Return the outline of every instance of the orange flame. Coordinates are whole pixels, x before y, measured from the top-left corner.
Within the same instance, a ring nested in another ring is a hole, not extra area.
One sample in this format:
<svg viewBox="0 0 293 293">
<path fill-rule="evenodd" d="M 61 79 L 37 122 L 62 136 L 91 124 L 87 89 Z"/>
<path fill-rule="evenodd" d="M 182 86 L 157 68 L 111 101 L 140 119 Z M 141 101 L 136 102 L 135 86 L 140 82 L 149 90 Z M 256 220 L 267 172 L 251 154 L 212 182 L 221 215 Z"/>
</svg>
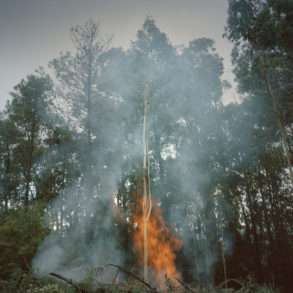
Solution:
<svg viewBox="0 0 293 293">
<path fill-rule="evenodd" d="M 176 279 L 182 278 L 176 269 L 175 261 L 176 259 L 176 252 L 182 247 L 182 241 L 175 237 L 165 223 L 161 210 L 158 205 L 154 205 L 152 212 L 147 225 L 148 231 L 148 265 L 151 273 L 156 284 L 162 289 L 166 288 L 166 280 L 168 279 L 172 282 Z M 139 208 L 134 217 L 134 222 L 136 226 L 133 237 L 134 249 L 138 257 L 138 264 L 142 266 L 144 259 L 144 244 L 143 221 L 144 221 L 143 214 L 143 200 L 141 199 L 139 203 Z"/>
</svg>

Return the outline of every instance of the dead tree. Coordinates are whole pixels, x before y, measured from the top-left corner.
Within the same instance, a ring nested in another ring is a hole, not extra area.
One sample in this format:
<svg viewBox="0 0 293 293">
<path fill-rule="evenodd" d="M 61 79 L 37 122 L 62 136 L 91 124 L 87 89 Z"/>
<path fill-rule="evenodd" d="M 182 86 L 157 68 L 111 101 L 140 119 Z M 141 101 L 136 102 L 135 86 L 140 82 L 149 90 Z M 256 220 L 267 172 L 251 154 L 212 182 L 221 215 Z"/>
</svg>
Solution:
<svg viewBox="0 0 293 293">
<path fill-rule="evenodd" d="M 149 84 L 146 83 L 144 93 L 144 110 L 143 133 L 143 145 L 144 149 L 143 168 L 143 217 L 144 253 L 144 281 L 147 282 L 148 280 L 148 222 L 151 214 L 152 208 L 152 203 L 150 183 L 150 165 L 148 151 L 149 146 L 148 137 L 148 109 L 149 101 L 148 103 L 149 93 Z"/>
</svg>

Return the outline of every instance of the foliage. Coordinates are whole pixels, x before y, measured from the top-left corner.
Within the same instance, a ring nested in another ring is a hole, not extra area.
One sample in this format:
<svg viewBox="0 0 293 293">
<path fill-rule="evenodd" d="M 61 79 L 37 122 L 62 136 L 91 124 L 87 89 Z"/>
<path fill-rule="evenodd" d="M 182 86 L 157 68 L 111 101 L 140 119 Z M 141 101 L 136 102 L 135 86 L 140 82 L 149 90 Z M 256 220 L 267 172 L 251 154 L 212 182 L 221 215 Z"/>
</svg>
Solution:
<svg viewBox="0 0 293 293">
<path fill-rule="evenodd" d="M 1 239 L 0 244 L 1 248 L 0 261 L 0 279 L 6 279 L 19 269 L 26 271 L 30 271 L 31 261 L 36 253 L 38 247 L 48 232 L 48 231 L 43 225 L 42 217 L 43 213 L 43 204 L 34 204 L 36 205 L 26 208 L 19 208 L 16 210 L 10 210 L 5 214 L 1 215 L 1 224 L 0 229 Z"/>
<path fill-rule="evenodd" d="M 205 38 L 195 39 L 179 50 L 173 46 L 165 33 L 161 32 L 152 18 L 148 17 L 128 49 L 110 48 L 110 43 L 101 37 L 98 25 L 91 21 L 72 29 L 71 34 L 76 51 L 61 54 L 50 63 L 53 73 L 52 79 L 43 72 L 36 72 L 20 82 L 15 88 L 11 100 L 1 115 L 0 124 L 0 188 L 1 204 L 0 245 L 0 280 L 15 290 L 21 286 L 31 292 L 65 292 L 61 286 L 35 279 L 30 275 L 32 259 L 40 248 L 35 262 L 50 270 L 81 268 L 80 279 L 84 276 L 84 285 L 91 286 L 96 276 L 84 274 L 84 267 L 95 268 L 99 264 L 105 265 L 110 259 L 138 271 L 131 239 L 135 230 L 134 215 L 142 188 L 142 142 L 141 135 L 144 112 L 143 95 L 148 93 L 149 103 L 148 146 L 150 161 L 151 192 L 155 195 L 167 224 L 185 244 L 175 260 L 185 282 L 194 283 L 206 292 L 231 278 L 236 280 L 254 277 L 256 282 L 228 284 L 239 292 L 271 292 L 269 288 L 259 287 L 254 283 L 271 284 L 286 292 L 290 289 L 289 273 L 293 269 L 292 208 L 292 184 L 288 175 L 288 169 L 292 152 L 292 118 L 289 110 L 292 96 L 291 15 L 293 10 L 289 1 L 230 0 L 228 21 L 226 35 L 234 44 L 233 59 L 237 81 L 243 100 L 240 104 L 223 105 L 223 61 L 215 50 L 213 40 Z M 139 291 L 137 283 L 126 282 L 127 289 Z M 287 138 L 287 157 L 284 153 L 284 132 Z M 43 252 L 51 251 L 50 260 Z M 110 289 L 120 290 L 119 286 Z"/>
</svg>

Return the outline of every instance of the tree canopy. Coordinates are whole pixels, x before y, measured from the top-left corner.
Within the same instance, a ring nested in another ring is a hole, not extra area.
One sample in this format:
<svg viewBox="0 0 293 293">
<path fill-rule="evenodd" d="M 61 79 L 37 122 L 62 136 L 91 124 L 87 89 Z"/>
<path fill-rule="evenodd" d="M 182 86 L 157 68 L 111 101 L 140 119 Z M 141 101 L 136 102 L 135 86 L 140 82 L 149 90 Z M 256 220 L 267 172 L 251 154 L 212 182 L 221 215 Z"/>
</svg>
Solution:
<svg viewBox="0 0 293 293">
<path fill-rule="evenodd" d="M 207 38 L 194 39 L 182 48 L 175 47 L 151 17 L 147 18 L 128 49 L 115 48 L 101 34 L 99 25 L 92 21 L 73 27 L 70 33 L 75 49 L 71 52 L 62 53 L 50 62 L 50 75 L 41 70 L 29 75 L 17 85 L 0 117 L 0 249 L 0 280 L 12 279 L 17 268 L 41 276 L 56 272 L 76 281 L 86 278 L 88 270 L 112 263 L 140 273 L 132 238 L 137 229 L 136 217 L 143 188 L 143 127 L 145 111 L 144 96 L 148 97 L 148 132 L 149 184 L 156 208 L 160 210 L 170 232 L 183 243 L 176 255 L 176 266 L 184 282 L 206 287 L 223 284 L 238 287 L 228 280 L 246 280 L 252 277 L 258 284 L 267 284 L 290 293 L 290 273 L 293 269 L 292 214 L 292 88 L 292 18 L 293 8 L 291 1 L 229 0 L 229 13 L 225 35 L 235 44 L 232 55 L 238 90 L 242 98 L 241 103 L 224 105 L 223 59 L 216 51 L 214 41 Z M 111 277 L 106 274 L 102 280 L 110 283 Z"/>
</svg>

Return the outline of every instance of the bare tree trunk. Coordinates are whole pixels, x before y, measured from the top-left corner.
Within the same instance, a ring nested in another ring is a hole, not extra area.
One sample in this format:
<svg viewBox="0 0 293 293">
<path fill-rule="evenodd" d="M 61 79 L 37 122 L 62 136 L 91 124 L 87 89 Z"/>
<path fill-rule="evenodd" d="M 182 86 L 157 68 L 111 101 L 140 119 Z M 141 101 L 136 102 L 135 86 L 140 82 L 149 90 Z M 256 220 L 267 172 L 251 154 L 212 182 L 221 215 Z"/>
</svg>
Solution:
<svg viewBox="0 0 293 293">
<path fill-rule="evenodd" d="M 29 201 L 30 186 L 32 179 L 32 174 L 33 158 L 35 146 L 36 126 L 36 121 L 35 114 L 33 111 L 32 116 L 32 118 L 30 134 L 30 148 L 28 156 L 28 165 L 25 174 L 25 181 L 26 179 L 25 188 L 25 201 L 24 203 L 27 208 Z"/>
<path fill-rule="evenodd" d="M 222 232 L 222 239 L 220 240 L 221 248 L 221 253 L 223 269 L 223 272 L 225 284 L 225 289 L 229 288 L 228 287 L 228 284 L 227 279 L 228 281 L 227 274 L 227 267 L 225 255 L 224 242 L 224 236 Z"/>
<path fill-rule="evenodd" d="M 147 124 L 148 108 L 148 104 L 149 86 L 147 83 L 145 87 L 144 98 L 144 112 L 143 135 L 144 156 L 143 161 L 143 173 L 144 171 L 143 178 L 143 221 L 144 243 L 144 281 L 147 282 L 148 280 L 148 223 L 152 208 L 151 192 L 150 187 L 150 171 L 148 151 L 148 128 Z"/>
<path fill-rule="evenodd" d="M 258 231 L 256 215 L 255 197 L 255 193 L 253 198 L 251 194 L 250 186 L 253 185 L 253 179 L 254 178 L 250 177 L 251 182 L 250 183 L 248 182 L 246 186 L 247 200 L 247 205 L 249 209 L 251 225 L 252 240 L 252 244 L 254 247 L 255 259 L 255 263 L 258 277 L 260 282 L 264 281 L 263 280 L 263 271 L 261 261 L 261 257 L 260 250 L 261 252 L 260 243 L 260 239 Z"/>
<path fill-rule="evenodd" d="M 272 100 L 273 108 L 275 114 L 277 125 L 280 131 L 284 151 L 288 166 L 290 178 L 293 184 L 293 174 L 292 163 L 290 153 L 290 149 L 288 137 L 285 127 L 282 122 L 281 115 L 278 105 L 277 97 L 276 97 L 271 85 L 271 83 L 268 74 L 268 66 L 265 57 L 263 57 L 262 60 L 263 73 L 267 91 Z"/>
<path fill-rule="evenodd" d="M 91 118 L 92 98 L 92 48 L 89 48 L 88 57 L 88 72 L 86 89 L 87 101 L 87 131 L 88 143 L 90 154 L 91 152 L 91 135 L 92 131 L 91 127 Z"/>
<path fill-rule="evenodd" d="M 6 147 L 7 157 L 5 161 L 6 165 L 5 170 L 5 178 L 4 185 L 5 183 L 4 194 L 4 211 L 7 212 L 8 210 L 9 201 L 10 195 L 10 184 L 11 186 L 10 177 L 11 168 L 10 153 L 9 145 L 7 142 Z"/>
</svg>

